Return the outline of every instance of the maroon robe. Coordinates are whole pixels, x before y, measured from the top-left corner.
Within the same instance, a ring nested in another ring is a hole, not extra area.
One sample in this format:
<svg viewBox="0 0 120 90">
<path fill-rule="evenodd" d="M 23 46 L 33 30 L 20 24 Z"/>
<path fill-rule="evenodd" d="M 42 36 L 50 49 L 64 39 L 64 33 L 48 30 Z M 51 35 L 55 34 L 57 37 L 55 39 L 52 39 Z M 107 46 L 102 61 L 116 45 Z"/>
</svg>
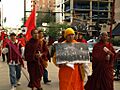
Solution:
<svg viewBox="0 0 120 90">
<path fill-rule="evenodd" d="M 9 40 L 6 45 L 6 48 L 7 46 L 9 53 L 8 51 L 7 59 L 7 63 L 9 63 L 13 61 L 15 61 L 16 64 L 20 64 L 19 63 L 24 67 L 24 63 L 21 55 L 21 48 L 22 46 L 20 42 L 18 41 L 13 44 L 11 40 Z"/>
<path fill-rule="evenodd" d="M 93 67 L 92 65 L 93 71 L 92 75 L 88 78 L 88 81 L 85 86 L 85 90 L 114 90 L 113 85 L 113 65 L 115 52 L 112 45 L 110 43 L 106 43 L 106 44 L 100 41 L 99 43 L 98 41 L 97 45 L 96 43 L 93 49 L 92 57 L 93 57 L 92 61 Z M 109 60 L 107 60 L 106 55 L 107 57 L 107 53 L 102 49 L 105 47 L 106 47 L 114 53 L 114 55 L 111 55 Z"/>
<path fill-rule="evenodd" d="M 28 85 L 28 87 L 32 88 L 37 87 L 35 88 L 40 88 L 41 87 L 40 80 L 41 82 L 41 78 L 43 74 L 43 67 L 41 63 L 42 59 L 41 61 L 41 58 L 37 58 L 35 57 L 35 53 L 38 53 L 38 51 L 42 52 L 42 49 L 40 44 L 39 41 L 32 38 L 32 39 L 29 40 L 31 41 L 28 41 L 25 47 L 25 59 L 27 62 L 27 66 L 30 79 L 30 81 Z"/>
</svg>

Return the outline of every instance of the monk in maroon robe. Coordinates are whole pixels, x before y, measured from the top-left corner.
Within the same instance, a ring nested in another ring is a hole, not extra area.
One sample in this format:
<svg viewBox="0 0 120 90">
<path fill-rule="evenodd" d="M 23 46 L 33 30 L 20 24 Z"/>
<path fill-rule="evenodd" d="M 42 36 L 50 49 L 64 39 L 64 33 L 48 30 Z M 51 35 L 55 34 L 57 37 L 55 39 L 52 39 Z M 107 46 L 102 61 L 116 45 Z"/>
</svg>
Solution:
<svg viewBox="0 0 120 90">
<path fill-rule="evenodd" d="M 32 90 L 34 90 L 34 88 L 37 88 L 37 90 L 42 90 L 40 82 L 41 80 L 42 75 L 43 77 L 43 67 L 41 61 L 42 63 L 41 57 L 44 55 L 41 53 L 42 49 L 38 39 L 38 31 L 36 30 L 34 30 L 30 33 L 32 34 L 32 38 L 28 41 L 25 47 L 25 59 L 27 62 L 27 66 L 30 79 L 30 81 L 28 85 L 28 87 L 32 88 Z"/>
<path fill-rule="evenodd" d="M 85 90 L 114 90 L 113 85 L 113 66 L 115 54 L 115 52 L 111 43 L 107 42 L 108 38 L 108 36 L 107 32 L 102 32 L 100 36 L 100 41 L 94 45 L 92 56 L 93 60 L 92 58 L 92 65 L 93 71 L 92 75 L 88 78 L 88 81 L 85 86 Z"/>
</svg>

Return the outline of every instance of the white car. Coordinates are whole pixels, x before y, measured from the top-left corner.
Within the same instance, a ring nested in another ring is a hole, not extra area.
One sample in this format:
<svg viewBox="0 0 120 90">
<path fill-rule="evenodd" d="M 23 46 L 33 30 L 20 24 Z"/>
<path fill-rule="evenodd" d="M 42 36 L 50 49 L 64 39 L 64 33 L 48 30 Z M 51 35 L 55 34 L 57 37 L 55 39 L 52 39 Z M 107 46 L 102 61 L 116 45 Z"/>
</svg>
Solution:
<svg viewBox="0 0 120 90">
<path fill-rule="evenodd" d="M 92 53 L 93 47 L 96 42 L 97 44 L 97 40 L 95 39 L 91 39 L 87 41 L 88 45 L 89 52 Z"/>
<path fill-rule="evenodd" d="M 94 43 L 97 43 L 96 39 L 91 39 L 87 41 L 88 45 L 90 43 L 96 44 Z"/>
</svg>

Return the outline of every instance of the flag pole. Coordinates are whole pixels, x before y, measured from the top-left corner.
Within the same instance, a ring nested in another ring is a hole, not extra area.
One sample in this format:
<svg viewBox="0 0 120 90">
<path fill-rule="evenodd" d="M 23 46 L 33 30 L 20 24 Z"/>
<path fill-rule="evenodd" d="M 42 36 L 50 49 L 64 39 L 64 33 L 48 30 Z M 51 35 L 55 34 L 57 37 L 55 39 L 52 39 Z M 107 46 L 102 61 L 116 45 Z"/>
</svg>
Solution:
<svg viewBox="0 0 120 90">
<path fill-rule="evenodd" d="M 37 7 L 36 6 L 37 0 L 34 0 L 33 3 L 33 8 L 35 8 L 35 27 L 36 25 L 36 13 Z"/>
<path fill-rule="evenodd" d="M 35 22 L 36 20 L 35 19 L 35 15 L 36 11 L 35 13 L 35 8 L 34 6 L 30 15 L 26 21 L 24 25 L 25 26 L 27 27 L 26 38 L 28 41 L 32 36 L 31 35 L 31 31 L 36 28 Z"/>
<path fill-rule="evenodd" d="M 23 74 L 29 83 L 30 80 L 24 71 L 22 67 L 21 70 Z"/>
</svg>

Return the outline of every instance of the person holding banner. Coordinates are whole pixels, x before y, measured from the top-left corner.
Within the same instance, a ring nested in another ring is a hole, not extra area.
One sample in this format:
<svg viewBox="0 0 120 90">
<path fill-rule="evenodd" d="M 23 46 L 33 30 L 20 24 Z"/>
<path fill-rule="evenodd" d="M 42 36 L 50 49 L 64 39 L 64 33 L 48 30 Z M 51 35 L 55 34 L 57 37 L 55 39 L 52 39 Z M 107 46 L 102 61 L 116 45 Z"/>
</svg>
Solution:
<svg viewBox="0 0 120 90">
<path fill-rule="evenodd" d="M 88 80 L 85 86 L 85 90 L 114 90 L 113 85 L 113 79 L 114 81 L 113 74 L 113 69 L 114 71 L 113 67 L 115 55 L 115 52 L 113 47 L 111 43 L 109 42 L 108 41 L 108 36 L 107 32 L 102 32 L 100 35 L 100 41 L 94 45 L 92 55 L 92 67 L 93 71 L 91 76 L 89 76 Z"/>
<path fill-rule="evenodd" d="M 20 42 L 16 39 L 16 34 L 15 33 L 11 33 L 10 36 L 10 40 L 8 41 L 6 45 L 6 49 L 3 50 L 6 50 L 2 52 L 8 53 L 7 57 L 8 56 L 7 62 L 9 66 L 9 71 L 11 86 L 11 90 L 16 90 L 16 86 L 19 85 L 20 85 L 21 71 L 21 66 L 25 67 L 24 66 L 24 63 L 21 55 L 22 51 L 21 53 L 22 46 Z"/>
<path fill-rule="evenodd" d="M 25 57 L 26 62 L 27 60 L 27 67 L 29 75 L 30 80 L 28 86 L 29 87 L 33 90 L 35 90 L 36 87 L 37 89 L 38 90 L 43 90 L 41 86 L 41 83 L 40 82 L 43 75 L 44 69 L 43 71 L 42 61 L 41 57 L 43 56 L 41 44 L 40 45 L 38 34 L 38 30 L 34 29 L 31 31 L 32 38 L 26 43 L 24 55 Z"/>
<path fill-rule="evenodd" d="M 80 68 L 81 64 L 75 64 L 65 63 L 63 64 L 59 64 L 57 65 L 59 68 L 59 90 L 84 90 L 84 84 L 82 76 L 82 71 L 81 73 L 82 69 L 81 71 Z M 67 28 L 65 31 L 64 36 L 66 40 L 63 42 L 61 43 L 77 43 L 76 39 L 75 41 L 74 39 L 75 33 L 73 29 L 71 28 Z M 53 62 L 56 64 L 56 55 L 54 54 L 53 58 Z"/>
</svg>

